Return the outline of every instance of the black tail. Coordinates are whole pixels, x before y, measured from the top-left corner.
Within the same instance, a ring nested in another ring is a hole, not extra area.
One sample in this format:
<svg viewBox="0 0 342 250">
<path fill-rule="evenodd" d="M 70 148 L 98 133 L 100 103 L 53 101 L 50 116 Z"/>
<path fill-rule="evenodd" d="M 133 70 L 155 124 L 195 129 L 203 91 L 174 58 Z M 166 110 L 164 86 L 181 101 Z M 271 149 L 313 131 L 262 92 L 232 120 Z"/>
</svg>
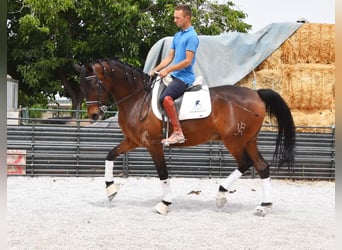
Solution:
<svg viewBox="0 0 342 250">
<path fill-rule="evenodd" d="M 281 96 L 276 92 L 270 89 L 259 89 L 257 92 L 266 105 L 266 109 L 270 117 L 275 117 L 277 121 L 278 127 L 278 133 L 276 142 L 276 146 L 273 158 L 274 160 L 277 159 L 279 160 L 279 167 L 286 163 L 291 171 L 294 164 L 295 148 L 295 139 L 296 135 L 295 126 L 292 115 L 288 106 Z"/>
</svg>

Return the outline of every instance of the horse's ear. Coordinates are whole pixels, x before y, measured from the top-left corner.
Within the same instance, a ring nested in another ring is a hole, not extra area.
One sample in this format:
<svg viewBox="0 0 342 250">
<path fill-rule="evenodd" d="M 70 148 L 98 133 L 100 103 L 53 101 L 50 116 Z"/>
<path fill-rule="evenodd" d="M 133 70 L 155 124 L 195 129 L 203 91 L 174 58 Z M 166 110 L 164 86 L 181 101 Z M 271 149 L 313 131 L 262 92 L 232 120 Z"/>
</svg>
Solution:
<svg viewBox="0 0 342 250">
<path fill-rule="evenodd" d="M 82 66 L 81 66 L 77 64 L 72 63 L 72 67 L 74 68 L 76 72 L 81 73 Z"/>
</svg>

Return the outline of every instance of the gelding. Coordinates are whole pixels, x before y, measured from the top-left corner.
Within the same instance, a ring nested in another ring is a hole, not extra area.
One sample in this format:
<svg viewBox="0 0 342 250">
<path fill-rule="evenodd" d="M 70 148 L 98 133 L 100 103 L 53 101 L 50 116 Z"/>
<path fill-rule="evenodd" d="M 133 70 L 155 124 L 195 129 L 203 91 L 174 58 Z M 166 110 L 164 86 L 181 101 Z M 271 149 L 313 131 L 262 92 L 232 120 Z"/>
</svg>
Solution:
<svg viewBox="0 0 342 250">
<path fill-rule="evenodd" d="M 193 146 L 211 141 L 222 141 L 225 146 L 232 156 L 236 159 L 237 167 L 219 186 L 216 201 L 217 207 L 222 207 L 227 201 L 226 194 L 232 184 L 253 165 L 262 180 L 263 199 L 256 212 L 264 216 L 272 205 L 271 187 L 269 165 L 262 156 L 257 146 L 257 138 L 265 116 L 274 117 L 278 125 L 278 133 L 275 145 L 274 159 L 279 166 L 286 164 L 290 169 L 294 163 L 295 129 L 292 115 L 288 106 L 281 96 L 271 89 L 265 89 L 253 90 L 245 87 L 233 86 L 222 86 L 210 88 L 212 111 L 208 117 L 200 119 L 180 121 L 186 138 L 185 143 L 172 145 L 172 147 L 182 147 Z M 88 115 L 94 120 L 103 119 L 106 107 L 114 102 L 117 106 L 119 112 L 118 121 L 125 138 L 114 148 L 108 153 L 105 163 L 105 176 L 107 196 L 111 201 L 118 191 L 118 186 L 114 184 L 113 171 L 114 160 L 120 155 L 139 147 L 145 147 L 151 155 L 160 179 L 163 194 L 162 201 L 155 206 L 155 210 L 161 214 L 167 214 L 172 200 L 169 176 L 164 155 L 163 145 L 159 142 L 163 139 L 163 122 L 156 117 L 151 108 L 151 99 L 153 84 L 151 77 L 140 70 L 115 58 L 103 59 L 81 66 L 73 66 L 80 74 L 80 87 L 85 96 Z"/>
</svg>

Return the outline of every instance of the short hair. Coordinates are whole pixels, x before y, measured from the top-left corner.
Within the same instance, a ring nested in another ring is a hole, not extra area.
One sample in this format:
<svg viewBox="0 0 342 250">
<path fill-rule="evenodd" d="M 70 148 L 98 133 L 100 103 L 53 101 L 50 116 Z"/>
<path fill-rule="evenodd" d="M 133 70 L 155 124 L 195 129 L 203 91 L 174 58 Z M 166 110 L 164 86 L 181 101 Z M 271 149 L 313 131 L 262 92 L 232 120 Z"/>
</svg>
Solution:
<svg viewBox="0 0 342 250">
<path fill-rule="evenodd" d="M 175 7 L 175 10 L 182 10 L 184 12 L 185 16 L 190 16 L 190 17 L 192 16 L 192 12 L 191 8 L 187 5 L 185 4 L 181 4 L 183 5 L 179 5 Z"/>
</svg>

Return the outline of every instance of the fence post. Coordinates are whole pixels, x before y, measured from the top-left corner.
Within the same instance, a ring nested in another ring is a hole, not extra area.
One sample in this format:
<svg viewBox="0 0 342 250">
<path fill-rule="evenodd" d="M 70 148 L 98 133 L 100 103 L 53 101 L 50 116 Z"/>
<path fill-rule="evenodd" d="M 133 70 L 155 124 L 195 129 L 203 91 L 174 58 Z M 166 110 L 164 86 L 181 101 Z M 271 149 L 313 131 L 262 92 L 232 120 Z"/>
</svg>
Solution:
<svg viewBox="0 0 342 250">
<path fill-rule="evenodd" d="M 335 150 L 335 124 L 333 124 L 332 127 L 332 151 L 331 149 L 332 153 L 331 167 L 332 171 L 331 169 L 331 175 L 330 175 L 333 179 L 334 177 L 334 173 L 333 175 L 335 168 L 335 153 L 336 155 Z"/>
<path fill-rule="evenodd" d="M 129 175 L 129 152 L 125 153 L 124 152 L 123 159 L 123 173 L 125 177 L 128 177 Z"/>
<path fill-rule="evenodd" d="M 32 128 L 31 133 L 32 131 L 31 146 L 31 176 L 34 176 L 34 169 L 35 153 L 34 155 L 35 148 L 34 150 L 35 142 L 35 120 L 33 120 L 32 123 Z"/>
<path fill-rule="evenodd" d="M 77 129 L 77 133 L 76 148 L 77 146 L 76 151 L 76 176 L 79 176 L 80 166 L 79 160 L 80 156 L 80 123 L 78 119 L 77 120 L 77 125 L 76 123 Z"/>
</svg>

